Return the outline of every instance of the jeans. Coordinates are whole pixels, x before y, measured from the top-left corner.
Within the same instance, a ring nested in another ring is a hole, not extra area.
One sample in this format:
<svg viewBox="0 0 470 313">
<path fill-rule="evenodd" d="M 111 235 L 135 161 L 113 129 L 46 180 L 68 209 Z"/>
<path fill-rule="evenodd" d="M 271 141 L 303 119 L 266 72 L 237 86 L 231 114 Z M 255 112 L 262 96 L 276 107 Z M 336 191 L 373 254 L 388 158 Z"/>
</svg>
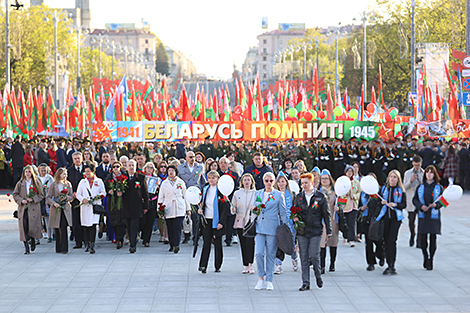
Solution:
<svg viewBox="0 0 470 313">
<path fill-rule="evenodd" d="M 352 210 L 352 211 L 345 213 L 344 212 L 347 221 L 348 227 L 348 239 L 347 237 L 348 242 L 354 242 L 356 239 L 356 223 L 358 211 L 356 210 Z"/>
<path fill-rule="evenodd" d="M 168 236 L 169 242 L 171 247 L 175 247 L 180 245 L 181 237 L 181 233 L 183 226 L 183 221 L 184 217 L 176 217 L 174 218 L 170 218 L 166 219 L 166 222 L 168 230 Z"/>
<path fill-rule="evenodd" d="M 310 286 L 310 274 L 309 270 L 310 268 L 310 259 L 313 264 L 313 268 L 315 275 L 316 279 L 321 279 L 320 262 L 320 248 L 321 236 L 316 236 L 309 238 L 302 236 L 297 236 L 298 241 L 299 245 L 299 250 L 301 261 L 302 277 L 303 285 Z"/>
<path fill-rule="evenodd" d="M 258 275 L 261 279 L 266 275 L 266 281 L 272 282 L 274 273 L 274 266 L 277 249 L 277 240 L 276 236 L 260 234 L 256 234 L 255 239 L 255 257 L 257 265 Z M 264 260 L 266 255 L 266 261 Z"/>
</svg>

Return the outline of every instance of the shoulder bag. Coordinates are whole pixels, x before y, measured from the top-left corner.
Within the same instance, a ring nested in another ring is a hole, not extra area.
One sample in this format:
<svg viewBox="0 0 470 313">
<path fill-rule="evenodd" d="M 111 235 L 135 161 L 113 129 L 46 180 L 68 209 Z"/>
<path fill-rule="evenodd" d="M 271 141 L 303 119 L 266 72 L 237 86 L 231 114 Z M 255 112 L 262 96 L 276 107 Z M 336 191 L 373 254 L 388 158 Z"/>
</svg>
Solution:
<svg viewBox="0 0 470 313">
<path fill-rule="evenodd" d="M 254 238 L 256 235 L 256 223 L 258 216 L 256 216 L 252 221 L 251 217 L 252 213 L 250 209 L 250 218 L 247 224 L 244 226 L 243 231 L 243 236 L 249 238 Z"/>
<path fill-rule="evenodd" d="M 102 205 L 98 204 L 92 204 L 94 214 L 98 214 L 102 215 L 106 214 L 106 211 Z M 90 197 L 92 197 L 91 193 L 89 189 L 87 189 L 88 193 L 89 193 Z"/>
</svg>

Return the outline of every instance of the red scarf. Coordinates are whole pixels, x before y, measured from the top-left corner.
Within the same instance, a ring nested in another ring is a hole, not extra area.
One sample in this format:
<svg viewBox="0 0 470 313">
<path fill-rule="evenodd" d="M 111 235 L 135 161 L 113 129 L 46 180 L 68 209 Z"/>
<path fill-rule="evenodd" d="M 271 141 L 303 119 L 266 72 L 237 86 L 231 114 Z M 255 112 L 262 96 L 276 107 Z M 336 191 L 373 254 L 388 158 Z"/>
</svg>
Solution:
<svg viewBox="0 0 470 313">
<path fill-rule="evenodd" d="M 85 178 L 88 180 L 90 187 L 91 188 L 92 188 L 94 180 L 94 177 L 90 178 Z"/>
</svg>

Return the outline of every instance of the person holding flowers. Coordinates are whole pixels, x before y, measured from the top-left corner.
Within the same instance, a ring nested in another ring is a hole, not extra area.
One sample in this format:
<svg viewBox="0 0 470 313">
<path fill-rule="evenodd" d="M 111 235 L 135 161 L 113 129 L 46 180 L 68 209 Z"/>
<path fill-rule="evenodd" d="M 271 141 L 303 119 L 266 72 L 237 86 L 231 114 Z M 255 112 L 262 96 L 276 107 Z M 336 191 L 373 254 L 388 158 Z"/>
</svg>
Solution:
<svg viewBox="0 0 470 313">
<path fill-rule="evenodd" d="M 127 187 L 127 176 L 122 171 L 122 163 L 116 160 L 112 165 L 112 171 L 105 180 L 105 185 L 108 195 L 107 199 L 108 203 L 108 216 L 107 220 L 109 225 L 114 231 L 116 238 L 116 248 L 119 249 L 123 247 L 123 241 L 126 231 L 126 227 L 122 217 L 123 199 L 123 194 Z"/>
<path fill-rule="evenodd" d="M 103 181 L 95 175 L 95 165 L 91 163 L 87 162 L 84 165 L 84 171 L 85 177 L 80 182 L 77 189 L 76 196 L 80 203 L 80 214 L 81 224 L 85 231 L 85 237 L 87 241 L 85 252 L 95 253 L 96 226 L 99 222 L 100 214 L 94 214 L 93 205 L 101 205 L 106 193 L 105 187 Z"/>
<path fill-rule="evenodd" d="M 143 216 L 140 220 L 141 238 L 145 247 L 149 247 L 149 245 L 155 220 L 157 216 L 157 203 L 158 193 L 160 185 L 160 180 L 161 179 L 157 178 L 156 169 L 153 162 L 148 162 L 143 166 L 144 173 L 148 179 L 154 176 L 157 180 L 156 184 L 157 188 L 154 193 L 149 193 L 149 207 L 147 212 Z"/>
<path fill-rule="evenodd" d="M 54 176 L 54 180 L 49 187 L 47 193 L 46 203 L 50 206 L 49 223 L 50 227 L 54 229 L 56 241 L 56 253 L 68 254 L 68 245 L 67 226 L 72 226 L 72 212 L 70 203 L 73 199 L 73 191 L 71 183 L 67 179 L 68 173 L 66 168 L 58 168 Z"/>
<path fill-rule="evenodd" d="M 44 196 L 44 192 L 43 187 L 39 179 L 36 177 L 35 172 L 32 166 L 28 164 L 25 168 L 21 176 L 21 178 L 16 185 L 12 195 L 14 200 L 18 205 L 18 217 L 20 241 L 23 241 L 25 249 L 25 254 L 30 254 L 30 251 L 34 251 L 36 246 L 35 238 L 42 238 L 41 208 L 40 203 Z"/>
<path fill-rule="evenodd" d="M 323 230 L 323 220 L 325 224 L 327 237 L 330 238 L 332 233 L 327 199 L 323 193 L 314 189 L 314 178 L 312 173 L 301 174 L 301 183 L 302 191 L 294 197 L 294 207 L 290 209 L 293 216 L 294 225 L 297 230 L 297 236 L 301 261 L 302 277 L 303 284 L 298 291 L 310 290 L 310 274 L 309 270 L 310 264 L 310 260 L 313 264 L 313 268 L 316 279 L 316 283 L 319 288 L 323 288 L 323 282 L 321 277 L 320 262 L 320 246 Z"/>
<path fill-rule="evenodd" d="M 258 215 L 256 223 L 255 250 L 255 255 L 259 279 L 254 290 L 260 290 L 265 289 L 269 291 L 274 290 L 273 283 L 274 268 L 277 249 L 277 237 L 276 239 L 277 228 L 280 224 L 280 218 L 284 224 L 289 224 L 287 213 L 285 198 L 283 193 L 277 190 L 273 189 L 275 179 L 275 175 L 271 172 L 266 172 L 263 176 L 262 180 L 264 184 L 264 189 L 258 190 L 255 194 L 255 205 L 252 209 L 254 213 Z"/>
</svg>

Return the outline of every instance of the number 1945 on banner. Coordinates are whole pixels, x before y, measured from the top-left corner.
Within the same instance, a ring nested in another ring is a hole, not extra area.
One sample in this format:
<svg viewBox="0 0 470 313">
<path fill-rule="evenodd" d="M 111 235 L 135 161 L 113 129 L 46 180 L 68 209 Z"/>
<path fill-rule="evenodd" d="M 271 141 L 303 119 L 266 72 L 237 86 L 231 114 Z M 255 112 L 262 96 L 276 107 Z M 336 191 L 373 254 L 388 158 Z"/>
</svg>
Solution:
<svg viewBox="0 0 470 313">
<path fill-rule="evenodd" d="M 376 134 L 374 127 L 375 126 L 353 126 L 349 128 L 350 132 L 350 137 L 362 138 L 367 139 L 371 139 L 375 138 Z"/>
</svg>

